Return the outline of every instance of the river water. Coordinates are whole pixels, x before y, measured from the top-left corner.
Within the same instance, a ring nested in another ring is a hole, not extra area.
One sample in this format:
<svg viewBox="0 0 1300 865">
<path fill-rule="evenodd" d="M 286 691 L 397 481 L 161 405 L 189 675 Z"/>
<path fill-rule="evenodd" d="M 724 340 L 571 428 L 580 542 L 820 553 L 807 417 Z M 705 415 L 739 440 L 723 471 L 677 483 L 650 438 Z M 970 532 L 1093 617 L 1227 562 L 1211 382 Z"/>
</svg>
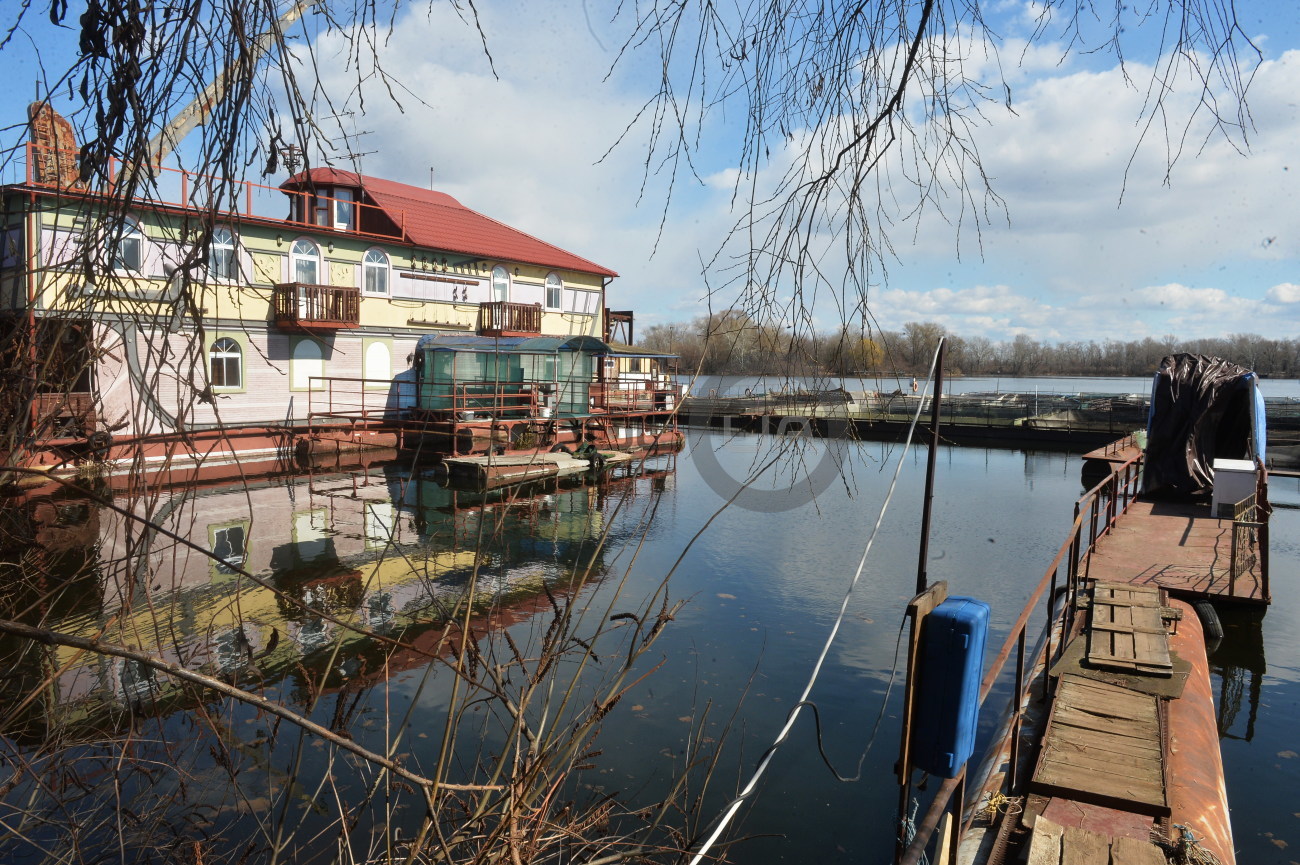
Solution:
<svg viewBox="0 0 1300 865">
<path fill-rule="evenodd" d="M 1150 396 L 1152 377 L 974 376 L 959 376 L 945 379 L 944 392 L 954 394 L 984 393 L 1099 394 L 1138 394 Z M 906 376 L 869 378 L 825 376 L 816 377 L 752 376 L 702 376 L 680 378 L 693 396 L 742 396 L 748 391 L 755 394 L 794 388 L 823 389 L 845 388 L 852 391 L 909 392 L 912 379 Z M 1266 398 L 1300 398 L 1300 379 L 1268 379 L 1261 382 L 1261 388 Z M 918 379 L 918 388 L 926 383 Z"/>
<path fill-rule="evenodd" d="M 805 712 L 740 816 L 730 857 L 738 862 L 887 862 L 892 848 L 900 689 L 896 654 L 903 606 L 915 590 L 924 452 L 883 443 L 798 440 L 792 450 L 774 437 L 692 432 L 682 455 L 655 460 L 648 473 L 603 483 L 482 495 L 444 490 L 431 475 L 386 462 L 344 473 L 289 474 L 228 487 L 169 491 L 123 507 L 147 512 L 164 533 L 65 495 L 9 508 L 33 543 L 8 545 L 0 575 L 8 584 L 6 614 L 68 633 L 121 642 L 264 693 L 373 750 L 402 752 L 406 765 L 430 772 L 455 709 L 451 780 L 472 774 L 483 753 L 509 750 L 490 699 L 460 708 L 445 664 L 438 611 L 452 609 L 472 579 L 482 598 L 471 625 L 476 640 L 507 630 L 523 655 L 547 637 L 558 606 L 589 611 L 574 633 L 614 620 L 586 666 L 611 675 L 636 612 L 659 607 L 658 591 L 684 603 L 628 677 L 635 681 L 602 717 L 594 755 L 563 792 L 581 803 L 611 793 L 630 808 L 657 801 L 685 775 L 697 833 L 720 813 L 780 729 L 818 657 L 902 461 L 897 485 L 811 700 L 817 707 L 823 752 L 847 782 L 836 780 L 821 760 L 812 715 Z M 359 802 L 374 773 L 261 711 L 180 688 L 139 664 L 4 638 L 0 643 L 10 673 L 3 683 L 3 761 L 46 772 L 4 788 L 0 815 L 11 828 L 33 812 L 45 818 L 0 841 L 0 860 L 41 861 L 43 848 L 143 860 L 179 839 L 203 838 L 209 858 L 263 857 L 275 837 L 298 862 L 372 854 L 385 825 L 413 831 L 420 807 L 379 803 L 340 841 L 335 798 Z M 1294 721 L 1300 714 L 1300 489 L 1294 479 L 1273 480 L 1272 607 L 1265 613 L 1224 613 L 1228 635 L 1212 659 L 1239 863 L 1292 862 L 1300 839 L 1300 767 Z M 940 451 L 928 576 L 993 605 L 991 654 L 1063 540 L 1080 487 L 1077 455 L 945 446 Z M 351 633 L 336 623 L 349 615 L 379 635 L 401 635 L 404 649 Z M 159 816 L 139 816 L 126 836 L 104 814 L 134 813 L 153 802 Z M 115 759 L 127 751 L 160 768 L 123 774 Z M 720 754 L 708 783 L 687 764 L 716 749 Z M 737 482 L 762 469 L 751 490 L 737 495 Z M 985 735 L 997 718 L 982 714 Z"/>
</svg>

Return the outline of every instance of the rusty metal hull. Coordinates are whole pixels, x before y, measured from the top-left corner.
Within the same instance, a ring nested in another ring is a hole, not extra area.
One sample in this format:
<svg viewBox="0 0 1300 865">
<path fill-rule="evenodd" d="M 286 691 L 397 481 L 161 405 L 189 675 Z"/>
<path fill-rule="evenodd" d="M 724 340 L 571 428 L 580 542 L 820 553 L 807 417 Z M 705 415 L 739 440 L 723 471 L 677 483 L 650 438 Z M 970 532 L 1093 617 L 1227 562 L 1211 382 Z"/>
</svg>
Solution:
<svg viewBox="0 0 1300 865">
<path fill-rule="evenodd" d="M 1184 613 L 1175 633 L 1170 636 L 1170 649 L 1192 665 L 1181 699 L 1168 701 L 1169 742 L 1167 751 L 1168 791 L 1172 823 L 1190 826 L 1203 847 L 1214 853 L 1223 865 L 1233 865 L 1235 859 L 1219 736 L 1205 642 L 1199 618 L 1188 604 L 1175 600 L 1170 604 Z"/>
</svg>

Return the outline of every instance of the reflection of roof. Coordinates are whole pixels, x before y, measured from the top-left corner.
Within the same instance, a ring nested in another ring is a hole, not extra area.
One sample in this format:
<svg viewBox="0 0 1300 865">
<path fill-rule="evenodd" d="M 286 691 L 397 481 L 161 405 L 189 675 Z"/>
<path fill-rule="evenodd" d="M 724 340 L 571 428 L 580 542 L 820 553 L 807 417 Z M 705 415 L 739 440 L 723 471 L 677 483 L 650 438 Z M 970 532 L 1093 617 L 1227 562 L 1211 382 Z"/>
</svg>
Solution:
<svg viewBox="0 0 1300 865">
<path fill-rule="evenodd" d="M 314 185 L 333 185 L 360 188 L 365 196 L 386 213 L 414 244 L 491 259 L 516 261 L 610 277 L 617 276 L 616 272 L 465 207 L 450 195 L 383 179 L 369 177 L 322 166 L 295 175 L 281 185 L 281 190 L 294 191 Z"/>
<path fill-rule="evenodd" d="M 434 350 L 463 351 L 520 354 L 548 354 L 560 351 L 582 351 L 601 354 L 611 353 L 611 347 L 595 337 L 585 335 L 558 337 L 489 337 L 460 334 L 429 334 L 420 338 L 416 351 Z"/>
</svg>

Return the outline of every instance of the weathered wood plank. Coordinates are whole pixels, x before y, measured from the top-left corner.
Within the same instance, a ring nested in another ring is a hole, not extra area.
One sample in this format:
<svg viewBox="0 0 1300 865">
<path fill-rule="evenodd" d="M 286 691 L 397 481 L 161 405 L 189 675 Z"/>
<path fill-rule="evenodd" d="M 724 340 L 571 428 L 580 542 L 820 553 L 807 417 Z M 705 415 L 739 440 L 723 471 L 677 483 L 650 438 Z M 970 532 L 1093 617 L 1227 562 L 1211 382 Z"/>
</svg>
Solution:
<svg viewBox="0 0 1300 865">
<path fill-rule="evenodd" d="M 1118 590 L 1122 591 L 1134 596 L 1150 594 L 1153 595 L 1158 594 L 1159 588 L 1157 587 L 1115 582 L 1097 581 L 1096 587 L 1111 591 Z"/>
<path fill-rule="evenodd" d="M 1103 761 L 1091 760 L 1092 766 L 1064 762 L 1056 755 L 1049 755 L 1037 780 L 1044 784 L 1059 788 L 1086 792 L 1109 798 L 1123 800 L 1127 803 L 1143 803 L 1156 806 L 1163 801 L 1163 786 L 1160 778 L 1149 775 L 1141 778 L 1118 774 L 1104 767 Z"/>
<path fill-rule="evenodd" d="M 1069 737 L 1071 742 L 1084 746 L 1096 748 L 1106 747 L 1116 754 L 1142 758 L 1158 758 L 1161 751 L 1158 742 L 1129 738 L 1119 739 L 1087 728 L 1073 727 Z"/>
<path fill-rule="evenodd" d="M 1158 593 L 1151 588 L 1124 586 L 1099 583 L 1094 588 L 1088 635 L 1088 661 L 1097 666 L 1129 672 L 1163 674 L 1172 669 L 1172 661 L 1168 652 L 1167 633 L 1162 620 Z"/>
<path fill-rule="evenodd" d="M 1075 783 L 1088 784 L 1095 782 L 1113 791 L 1121 788 L 1137 791 L 1136 796 L 1146 801 L 1152 801 L 1152 795 L 1160 795 L 1163 789 L 1163 779 L 1158 762 L 1116 759 L 1116 755 L 1095 750 L 1077 750 L 1053 748 L 1048 758 L 1049 777 L 1045 775 L 1045 780 L 1061 785 L 1068 785 L 1073 778 Z"/>
<path fill-rule="evenodd" d="M 1060 865 L 1063 827 L 1041 815 L 1035 819 L 1026 865 Z"/>
<path fill-rule="evenodd" d="M 1086 729 L 1098 730 L 1109 735 L 1139 739 L 1145 741 L 1155 741 L 1154 734 L 1158 732 L 1158 724 L 1154 721 L 1150 721 L 1121 718 L 1101 713 L 1093 713 L 1062 707 L 1064 711 L 1060 715 L 1059 726 L 1066 727 L 1076 726 Z"/>
<path fill-rule="evenodd" d="M 1160 848 L 1149 842 L 1125 836 L 1118 836 L 1112 839 L 1111 850 L 1111 865 L 1167 865 L 1166 856 Z"/>
<path fill-rule="evenodd" d="M 1158 707 L 1155 697 L 1106 683 L 1065 674 L 1060 683 L 1031 787 L 1039 791 L 1155 815 L 1168 814 L 1164 783 Z"/>
<path fill-rule="evenodd" d="M 1062 865 L 1110 865 L 1110 846 L 1109 837 L 1075 827 L 1065 827 L 1062 838 Z"/>
</svg>

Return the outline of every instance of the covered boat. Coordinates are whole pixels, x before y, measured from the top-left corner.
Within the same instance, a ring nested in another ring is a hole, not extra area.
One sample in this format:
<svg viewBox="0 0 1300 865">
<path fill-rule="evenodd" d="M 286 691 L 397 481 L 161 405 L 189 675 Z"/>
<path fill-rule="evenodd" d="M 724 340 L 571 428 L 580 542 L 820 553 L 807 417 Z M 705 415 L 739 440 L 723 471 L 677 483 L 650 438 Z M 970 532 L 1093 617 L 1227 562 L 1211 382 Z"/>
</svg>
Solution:
<svg viewBox="0 0 1300 865">
<path fill-rule="evenodd" d="M 1147 431 L 1143 493 L 1169 495 L 1192 495 L 1209 491 L 1214 485 L 1216 460 L 1245 461 L 1252 466 L 1263 461 L 1266 448 L 1265 403 L 1258 387 L 1258 374 L 1223 359 L 1201 355 L 1181 353 L 1165 357 L 1154 377 Z"/>
</svg>

